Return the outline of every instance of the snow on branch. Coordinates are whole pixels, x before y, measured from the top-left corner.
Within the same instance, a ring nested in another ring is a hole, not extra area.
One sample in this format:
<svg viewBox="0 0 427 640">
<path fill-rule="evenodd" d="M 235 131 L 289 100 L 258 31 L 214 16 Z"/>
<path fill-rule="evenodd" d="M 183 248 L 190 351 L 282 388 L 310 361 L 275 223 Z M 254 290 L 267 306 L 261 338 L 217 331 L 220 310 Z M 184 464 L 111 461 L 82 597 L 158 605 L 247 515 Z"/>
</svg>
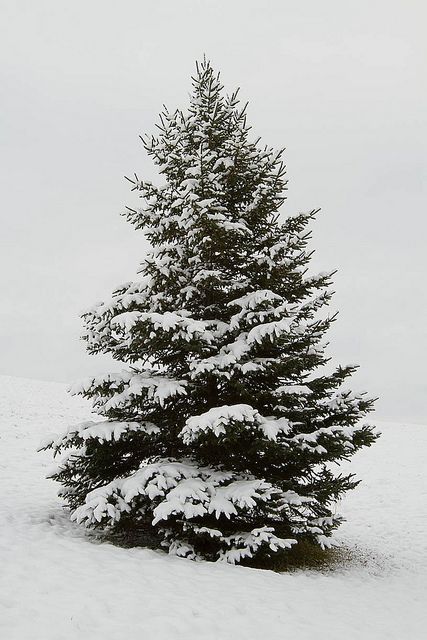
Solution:
<svg viewBox="0 0 427 640">
<path fill-rule="evenodd" d="M 253 309 L 262 303 L 269 301 L 278 300 L 282 302 L 283 300 L 282 296 L 276 294 L 270 290 L 266 289 L 262 289 L 250 293 L 229 302 L 227 306 L 238 306 L 244 309 Z"/>
<path fill-rule="evenodd" d="M 91 439 L 95 439 L 101 442 L 119 440 L 123 433 L 134 431 L 144 432 L 150 435 L 159 432 L 159 427 L 149 421 L 135 422 L 111 421 L 107 420 L 105 421 L 86 421 L 70 427 L 60 434 L 53 434 L 44 439 L 40 444 L 39 450 L 50 448 L 58 450 L 76 437 L 84 441 Z"/>
<path fill-rule="evenodd" d="M 276 337 L 280 337 L 284 333 L 289 333 L 291 329 L 292 318 L 286 317 L 278 321 L 261 324 L 252 328 L 249 332 L 247 338 L 248 344 L 261 343 L 267 336 L 272 342 Z"/>
<path fill-rule="evenodd" d="M 281 549 L 286 549 L 290 548 L 297 543 L 297 539 L 285 539 L 277 537 L 274 532 L 274 528 L 265 526 L 263 527 L 254 529 L 248 532 L 237 533 L 227 537 L 222 537 L 221 541 L 225 543 L 229 547 L 222 550 L 219 555 L 219 561 L 226 562 L 232 564 L 238 563 L 245 558 L 252 558 L 261 546 L 267 546 L 273 553 Z"/>
<path fill-rule="evenodd" d="M 72 386 L 69 391 L 73 395 L 92 396 L 94 406 L 101 407 L 107 411 L 114 408 L 130 406 L 135 398 L 140 397 L 145 391 L 149 400 L 153 400 L 163 407 L 166 400 L 172 396 L 186 394 L 187 380 L 178 380 L 150 371 L 137 372 L 125 370 L 119 373 L 114 373 L 99 377 L 89 378 Z M 105 392 L 105 385 L 108 389 L 108 393 Z"/>
<path fill-rule="evenodd" d="M 291 383 L 289 384 L 285 384 L 281 385 L 274 390 L 274 394 L 277 395 L 285 394 L 292 395 L 304 395 L 312 393 L 311 389 L 306 385 L 296 384 Z"/>
<path fill-rule="evenodd" d="M 154 401 L 163 406 L 168 398 L 178 395 L 184 395 L 187 393 L 186 388 L 187 382 L 183 380 L 176 380 L 161 376 L 146 376 L 142 374 L 136 374 L 130 380 L 123 391 L 113 395 L 104 402 L 102 398 L 97 399 L 96 406 L 102 406 L 106 411 L 120 407 L 131 406 L 135 397 L 140 397 L 145 390 L 147 393 L 147 398 Z"/>
<path fill-rule="evenodd" d="M 319 454 L 327 454 L 327 449 L 319 442 L 325 442 L 325 438 L 339 440 L 343 443 L 346 450 L 353 450 L 353 439 L 356 434 L 366 428 L 365 424 L 345 425 L 335 424 L 331 426 L 317 428 L 310 432 L 293 433 L 294 425 L 286 418 L 265 417 L 249 405 L 245 404 L 236 404 L 212 408 L 205 413 L 188 418 L 180 434 L 184 444 L 189 445 L 198 439 L 202 434 L 211 433 L 216 437 L 226 437 L 228 432 L 236 425 L 240 425 L 250 429 L 254 428 L 259 431 L 261 436 L 272 441 L 277 441 L 280 434 L 280 444 L 284 447 L 290 447 Z"/>
<path fill-rule="evenodd" d="M 100 322 L 102 318 L 111 316 L 126 309 L 133 304 L 140 305 L 144 305 L 150 297 L 153 280 L 152 276 L 144 275 L 139 281 L 133 282 L 127 282 L 123 284 L 114 291 L 110 299 L 98 303 L 85 310 L 82 314 L 82 316 L 88 324 L 95 322 Z"/>
<path fill-rule="evenodd" d="M 210 321 L 195 320 L 191 315 L 183 309 L 180 313 L 170 312 L 161 313 L 132 311 L 123 313 L 118 315 L 111 320 L 111 326 L 117 328 L 122 332 L 131 332 L 137 324 L 147 322 L 151 324 L 154 330 L 160 329 L 166 332 L 174 332 L 174 338 L 182 338 L 189 341 L 196 337 L 209 344 L 212 343 L 217 335 L 221 335 L 227 327 L 223 322 L 208 320 Z"/>
<path fill-rule="evenodd" d="M 264 323 L 266 319 L 273 317 L 278 318 L 284 316 L 287 318 L 293 318 L 297 311 L 296 306 L 285 303 L 283 297 L 268 290 L 257 290 L 234 300 L 228 303 L 228 306 L 238 306 L 242 309 L 230 318 L 230 329 L 233 330 L 239 327 L 242 320 L 253 323 Z M 279 305 L 273 306 L 279 301 Z"/>
<path fill-rule="evenodd" d="M 211 432 L 217 437 L 226 434 L 228 427 L 234 423 L 242 424 L 246 426 L 251 425 L 259 429 L 263 436 L 271 440 L 276 440 L 279 432 L 286 432 L 290 427 L 289 421 L 285 418 L 267 418 L 260 415 L 258 411 L 246 404 L 236 404 L 212 408 L 203 414 L 191 417 L 186 421 L 185 425 L 180 434 L 185 444 L 189 444 L 198 438 L 202 433 Z"/>
<path fill-rule="evenodd" d="M 221 348 L 218 354 L 203 359 L 191 361 L 189 365 L 190 370 L 190 374 L 193 379 L 206 372 L 213 371 L 223 371 L 231 367 L 241 360 L 241 358 L 247 354 L 250 349 L 250 346 L 247 341 L 247 334 L 243 333 L 233 342 L 228 344 Z"/>
<path fill-rule="evenodd" d="M 261 479 L 250 478 L 208 467 L 201 467 L 189 460 L 182 461 L 163 459 L 156 462 L 144 465 L 137 471 L 126 478 L 118 479 L 102 487 L 95 489 L 88 494 L 84 503 L 73 512 L 72 519 L 78 522 L 86 521 L 87 524 L 95 524 L 101 521 L 112 524 L 120 520 L 122 513 L 131 511 L 137 502 L 140 509 L 151 503 L 150 511 L 153 515 L 153 526 L 172 517 L 183 517 L 186 521 L 212 514 L 219 520 L 223 515 L 227 520 L 241 512 L 247 512 L 264 503 L 270 502 L 274 498 L 282 504 L 304 504 L 308 499 L 299 496 L 294 492 L 286 492 Z"/>
</svg>

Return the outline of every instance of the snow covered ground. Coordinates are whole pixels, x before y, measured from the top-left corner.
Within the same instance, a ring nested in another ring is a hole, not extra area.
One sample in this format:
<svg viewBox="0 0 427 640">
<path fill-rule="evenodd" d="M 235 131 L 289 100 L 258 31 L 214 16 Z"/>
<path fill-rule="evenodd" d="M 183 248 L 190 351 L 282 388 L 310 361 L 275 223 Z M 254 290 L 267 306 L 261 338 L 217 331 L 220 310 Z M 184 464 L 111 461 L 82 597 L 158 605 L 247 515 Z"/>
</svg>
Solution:
<svg viewBox="0 0 427 640">
<path fill-rule="evenodd" d="M 129 640 L 144 638 L 151 640 L 256 640 L 260 639 L 333 640 L 417 640 L 425 637 L 427 622 L 427 487 L 425 461 L 427 446 L 427 426 L 378 423 L 384 435 L 374 447 L 358 453 L 350 467 L 365 481 L 347 497 L 340 510 L 349 518 L 336 536 L 354 551 L 353 559 L 330 571 L 299 571 L 283 574 L 217 564 L 192 562 L 145 549 L 123 549 L 91 540 L 82 529 L 70 523 L 61 508 L 54 483 L 43 478 L 52 461 L 48 453 L 36 454 L 37 443 L 47 434 L 89 417 L 86 403 L 66 395 L 64 385 L 0 376 L 0 637 L 4 640 Z"/>
</svg>

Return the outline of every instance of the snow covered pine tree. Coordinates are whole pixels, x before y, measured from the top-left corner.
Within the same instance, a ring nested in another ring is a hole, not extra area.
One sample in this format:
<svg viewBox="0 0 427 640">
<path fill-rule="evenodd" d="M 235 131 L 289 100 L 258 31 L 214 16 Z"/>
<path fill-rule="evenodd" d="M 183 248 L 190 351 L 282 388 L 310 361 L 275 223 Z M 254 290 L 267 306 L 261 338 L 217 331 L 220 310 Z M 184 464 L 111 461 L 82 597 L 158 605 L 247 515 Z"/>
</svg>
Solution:
<svg viewBox="0 0 427 640">
<path fill-rule="evenodd" d="M 305 538 L 330 547 L 330 534 L 342 520 L 333 513 L 336 500 L 357 484 L 352 475 L 334 474 L 331 463 L 345 459 L 377 438 L 372 426 L 359 422 L 372 408 L 373 400 L 341 387 L 356 367 L 350 364 L 326 375 L 323 337 L 334 318 L 316 314 L 330 301 L 330 273 L 308 276 L 307 226 L 317 211 L 297 215 L 278 222 L 286 184 L 282 154 L 250 140 L 244 108 L 240 110 L 237 95 L 225 96 L 219 78 L 207 61 L 198 64 L 188 113 L 166 111 L 160 116 L 159 137 L 143 137 L 143 145 L 158 167 L 165 184 L 158 186 L 135 177 L 133 187 L 145 201 L 143 209 L 126 211 L 127 219 L 146 234 L 153 248 L 142 263 L 140 279 L 116 289 L 110 300 L 83 314 L 88 353 L 107 353 L 127 365 L 123 371 L 89 379 L 70 390 L 91 400 L 102 421 L 86 422 L 44 442 L 43 448 L 67 454 L 50 476 L 64 485 L 61 493 L 71 509 L 73 520 L 95 526 L 144 530 L 172 553 L 194 559 L 218 559 L 232 563 L 286 549 Z"/>
</svg>

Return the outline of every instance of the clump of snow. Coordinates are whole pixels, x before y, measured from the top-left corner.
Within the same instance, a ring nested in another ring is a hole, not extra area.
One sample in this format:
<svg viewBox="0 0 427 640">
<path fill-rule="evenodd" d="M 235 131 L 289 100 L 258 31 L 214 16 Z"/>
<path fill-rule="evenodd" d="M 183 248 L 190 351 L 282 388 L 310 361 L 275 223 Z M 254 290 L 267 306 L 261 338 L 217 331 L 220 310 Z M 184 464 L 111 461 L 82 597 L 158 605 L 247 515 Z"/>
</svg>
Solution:
<svg viewBox="0 0 427 640">
<path fill-rule="evenodd" d="M 282 394 L 290 394 L 301 395 L 308 394 L 312 393 L 311 389 L 306 385 L 287 384 L 279 386 L 275 389 L 275 393 L 279 395 Z"/>
<path fill-rule="evenodd" d="M 184 515 L 186 519 L 213 513 L 218 520 L 222 514 L 227 518 L 238 514 L 238 509 L 253 508 L 259 502 L 267 502 L 273 497 L 279 497 L 282 503 L 302 504 L 305 499 L 292 492 L 283 492 L 262 480 L 242 478 L 232 473 L 209 468 L 202 468 L 190 461 L 184 462 L 164 459 L 150 464 L 146 464 L 127 478 L 121 478 L 93 490 L 87 496 L 84 504 L 76 509 L 71 516 L 73 520 L 93 524 L 107 518 L 112 523 L 119 521 L 123 512 L 129 512 L 134 500 L 140 497 L 147 497 L 150 502 L 157 499 L 158 503 L 153 512 L 153 525 L 174 515 Z"/>
<path fill-rule="evenodd" d="M 189 443 L 201 432 L 211 431 L 217 436 L 226 433 L 226 426 L 232 421 L 238 422 L 253 423 L 257 422 L 258 412 L 248 405 L 244 404 L 238 404 L 236 405 L 215 407 L 200 415 L 191 417 L 187 420 L 184 428 L 180 434 L 185 444 Z"/>
<path fill-rule="evenodd" d="M 247 338 L 248 344 L 261 343 L 266 338 L 270 338 L 271 340 L 282 335 L 282 334 L 290 331 L 291 319 L 286 317 L 279 320 L 261 324 L 254 327 L 249 331 Z"/>
<path fill-rule="evenodd" d="M 152 423 L 147 421 L 139 422 L 131 422 L 107 421 L 86 421 L 68 428 L 59 435 L 51 435 L 43 439 L 38 447 L 40 451 L 48 447 L 55 449 L 60 447 L 73 437 L 77 436 L 84 441 L 91 439 L 95 439 L 101 442 L 115 440 L 119 440 L 122 434 L 129 431 L 141 431 L 150 435 L 159 431 L 158 427 Z"/>
<path fill-rule="evenodd" d="M 214 336 L 221 332 L 221 328 L 216 321 L 208 321 L 196 320 L 182 310 L 181 309 L 180 313 L 172 312 L 159 313 L 153 312 L 127 311 L 115 316 L 111 321 L 112 330 L 117 329 L 122 332 L 129 334 L 135 326 L 142 322 L 150 323 L 154 330 L 160 329 L 165 332 L 169 332 L 173 334 L 173 339 L 182 338 L 189 341 L 195 336 L 209 344 L 214 341 Z M 199 279 L 205 277 L 200 271 L 199 273 Z M 120 340 L 120 332 L 116 337 Z M 207 277 L 212 275 L 210 272 Z"/>
<path fill-rule="evenodd" d="M 293 544 L 296 544 L 296 540 L 290 539 L 287 540 L 279 538 L 274 534 L 274 530 L 270 527 L 265 526 L 245 533 L 236 534 L 228 537 L 224 540 L 230 545 L 230 549 L 225 550 L 221 553 L 220 560 L 233 564 L 240 562 L 243 558 L 252 557 L 259 547 L 266 544 L 274 552 L 280 549 L 287 549 L 291 548 Z"/>
<path fill-rule="evenodd" d="M 246 404 L 237 404 L 235 405 L 226 405 L 209 409 L 208 411 L 200 415 L 193 416 L 189 418 L 180 434 L 185 444 L 189 444 L 202 433 L 211 432 L 217 437 L 226 434 L 227 426 L 234 422 L 255 426 L 260 429 L 264 436 L 272 440 L 276 440 L 277 436 L 280 431 L 286 432 L 290 426 L 289 421 L 285 418 L 268 418 L 261 416 L 257 410 Z"/>
<path fill-rule="evenodd" d="M 148 398 L 156 400 L 162 407 L 170 396 L 186 394 L 187 380 L 178 380 L 162 375 L 157 372 L 144 371 L 139 373 L 132 370 L 124 370 L 119 373 L 108 374 L 92 378 L 88 378 L 72 385 L 69 392 L 73 395 L 84 395 L 94 392 L 93 399 L 93 406 L 104 411 L 119 407 L 125 407 L 131 405 L 134 398 L 146 393 Z M 96 393 L 98 389 L 107 384 L 112 389 L 119 390 L 107 397 L 101 393 Z"/>
</svg>

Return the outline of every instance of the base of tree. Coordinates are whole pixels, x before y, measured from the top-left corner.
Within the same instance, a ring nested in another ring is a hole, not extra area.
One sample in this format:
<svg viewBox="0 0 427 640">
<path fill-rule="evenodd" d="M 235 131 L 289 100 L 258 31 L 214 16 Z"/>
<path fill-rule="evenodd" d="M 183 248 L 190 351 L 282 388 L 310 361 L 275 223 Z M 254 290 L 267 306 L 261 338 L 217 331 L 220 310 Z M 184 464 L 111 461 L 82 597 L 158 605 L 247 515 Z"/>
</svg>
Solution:
<svg viewBox="0 0 427 640">
<path fill-rule="evenodd" d="M 98 539 L 102 541 L 107 542 L 116 546 L 126 548 L 145 548 L 153 550 L 160 550 L 165 551 L 163 547 L 161 547 L 159 537 L 155 535 L 146 527 L 136 527 L 129 524 L 113 530 L 115 531 L 106 529 L 100 534 Z"/>
<path fill-rule="evenodd" d="M 319 545 L 309 541 L 301 541 L 289 549 L 279 551 L 272 554 L 268 557 L 253 559 L 245 559 L 239 564 L 242 566 L 278 572 L 284 572 L 304 569 L 311 570 L 327 571 L 342 567 L 354 560 L 352 551 L 345 547 L 334 547 L 330 549 L 322 549 Z M 122 548 L 143 548 L 165 552 L 164 548 L 160 544 L 159 539 L 144 528 L 136 528 L 130 525 L 114 531 L 105 530 L 97 536 L 99 541 L 109 543 Z"/>
</svg>

